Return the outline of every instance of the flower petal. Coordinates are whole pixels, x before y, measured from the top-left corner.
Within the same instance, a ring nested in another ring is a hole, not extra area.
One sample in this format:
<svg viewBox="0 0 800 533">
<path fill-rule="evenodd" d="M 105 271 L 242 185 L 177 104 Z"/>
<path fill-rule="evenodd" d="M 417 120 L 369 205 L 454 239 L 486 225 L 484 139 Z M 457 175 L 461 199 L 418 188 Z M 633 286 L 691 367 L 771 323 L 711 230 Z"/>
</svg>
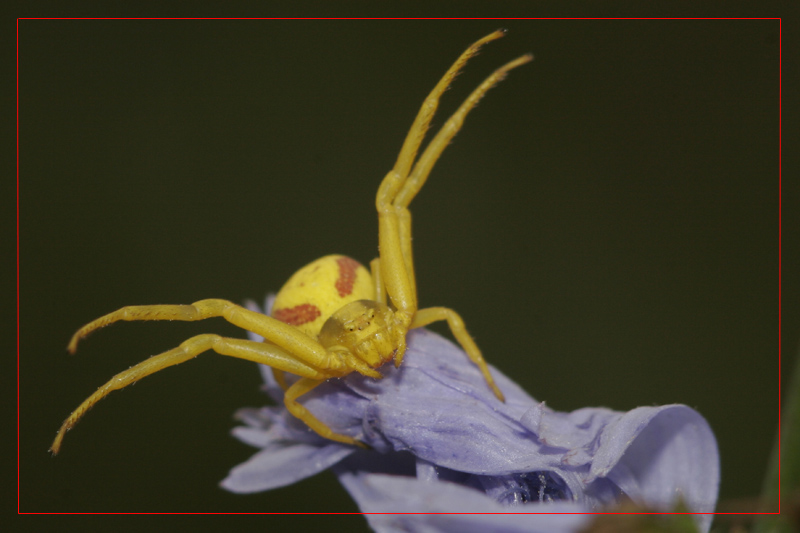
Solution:
<svg viewBox="0 0 800 533">
<path fill-rule="evenodd" d="M 592 476 L 607 476 L 639 503 L 665 510 L 673 509 L 679 498 L 695 513 L 714 513 L 720 478 L 718 451 L 714 435 L 704 418 L 691 408 L 683 405 L 668 405 L 659 407 L 641 407 L 624 414 L 604 430 L 599 447 L 594 457 L 591 470 Z M 712 515 L 700 517 L 704 530 L 710 525 Z"/>
<path fill-rule="evenodd" d="M 501 533 L 541 532 L 546 533 L 574 532 L 589 522 L 591 516 L 576 514 L 569 515 L 547 514 L 540 513 L 580 513 L 586 511 L 576 504 L 561 502 L 537 506 L 535 513 L 505 514 L 475 514 L 480 513 L 508 513 L 508 509 L 480 492 L 452 483 L 437 481 L 422 481 L 414 478 L 381 474 L 347 473 L 340 475 L 340 480 L 357 502 L 361 511 L 365 513 L 393 513 L 389 514 L 369 514 L 365 517 L 376 532 L 423 531 L 427 533 L 459 532 L 463 533 L 491 531 Z M 470 513 L 466 514 L 442 514 L 438 513 Z"/>
<path fill-rule="evenodd" d="M 303 404 L 334 431 L 357 438 L 373 447 L 374 451 L 359 450 L 323 439 L 281 407 L 241 410 L 238 416 L 250 427 L 234 430 L 237 438 L 264 449 L 249 461 L 235 468 L 222 485 L 231 490 L 245 492 L 277 487 L 314 474 L 330 465 L 363 509 L 391 512 L 492 512 L 552 509 L 555 504 L 575 512 L 601 511 L 630 497 L 637 504 L 664 511 L 672 511 L 679 497 L 692 511 L 711 513 L 714 508 L 719 480 L 719 461 L 715 438 L 704 419 L 696 411 L 681 405 L 639 408 L 623 413 L 604 408 L 583 408 L 570 413 L 557 412 L 535 400 L 496 369 L 491 370 L 507 400 L 504 404 L 495 398 L 478 369 L 456 345 L 432 332 L 420 329 L 408 333 L 408 349 L 400 369 L 388 364 L 380 369 L 385 378 L 378 380 L 355 374 L 325 382 L 301 398 Z M 374 528 L 388 532 L 403 527 L 424 531 L 469 531 L 475 520 L 428 518 L 370 519 Z M 509 531 L 560 531 L 561 522 L 500 522 L 481 525 L 480 530 Z M 283 394 L 268 367 L 261 367 L 268 393 L 280 402 Z M 700 516 L 697 524 L 706 532 L 712 517 Z"/>
<path fill-rule="evenodd" d="M 380 382 L 355 375 L 342 381 L 362 399 L 354 409 L 360 409 L 365 441 L 378 450 L 407 450 L 432 463 L 456 470 L 474 473 L 506 473 L 541 470 L 560 465 L 560 454 L 544 450 L 531 428 L 530 415 L 523 424 L 522 419 L 537 403 L 520 388 L 499 372 L 492 370 L 498 384 L 508 398 L 504 404 L 495 398 L 478 370 L 460 349 L 444 338 L 425 330 L 415 330 L 409 333 L 409 348 L 400 370 L 389 366 L 380 369 L 386 374 Z M 326 394 L 329 389 L 323 389 L 319 394 Z"/>
<path fill-rule="evenodd" d="M 221 482 L 221 486 L 227 490 L 238 493 L 249 493 L 273 489 L 291 484 L 324 470 L 337 463 L 353 452 L 353 448 L 336 443 L 332 443 L 321 447 L 307 444 L 295 444 L 287 446 L 270 446 L 257 453 L 247 461 L 233 468 L 227 477 Z"/>
</svg>

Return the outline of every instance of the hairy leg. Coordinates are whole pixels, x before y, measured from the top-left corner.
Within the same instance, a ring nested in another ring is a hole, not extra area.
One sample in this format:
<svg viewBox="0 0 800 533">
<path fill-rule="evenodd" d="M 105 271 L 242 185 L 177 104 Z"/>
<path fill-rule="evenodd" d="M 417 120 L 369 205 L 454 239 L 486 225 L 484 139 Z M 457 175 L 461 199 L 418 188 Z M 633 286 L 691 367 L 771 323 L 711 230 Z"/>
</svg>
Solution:
<svg viewBox="0 0 800 533">
<path fill-rule="evenodd" d="M 212 350 L 222 355 L 248 360 L 302 376 L 308 379 L 319 381 L 328 379 L 331 375 L 315 368 L 302 360 L 273 345 L 248 340 L 227 338 L 212 334 L 203 334 L 188 339 L 172 350 L 151 357 L 116 375 L 80 404 L 63 423 L 50 449 L 53 454 L 58 454 L 65 433 L 73 427 L 87 411 L 99 401 L 112 392 L 121 389 L 163 369 L 185 362 L 208 350 Z"/>
</svg>

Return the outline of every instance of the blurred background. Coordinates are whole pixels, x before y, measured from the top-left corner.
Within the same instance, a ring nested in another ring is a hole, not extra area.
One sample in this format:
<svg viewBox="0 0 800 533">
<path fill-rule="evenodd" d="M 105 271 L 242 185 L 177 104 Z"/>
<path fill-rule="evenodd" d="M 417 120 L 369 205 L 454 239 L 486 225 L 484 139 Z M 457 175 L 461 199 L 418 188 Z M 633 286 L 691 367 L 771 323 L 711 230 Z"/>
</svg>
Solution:
<svg viewBox="0 0 800 533">
<path fill-rule="evenodd" d="M 778 423 L 779 107 L 779 21 L 25 21 L 20 24 L 20 510 L 28 512 L 322 512 L 358 510 L 329 472 L 275 491 L 245 496 L 229 494 L 217 486 L 228 470 L 255 452 L 230 436 L 235 409 L 266 404 L 255 365 L 209 353 L 109 396 L 68 434 L 61 455 L 53 460 L 46 451 L 62 420 L 86 397 L 116 373 L 197 333 L 243 334 L 220 319 L 197 323 L 125 323 L 96 333 L 70 358 L 64 346 L 78 326 L 127 304 L 188 303 L 207 297 L 261 301 L 300 267 L 323 254 L 344 253 L 367 263 L 378 252 L 374 196 L 426 94 L 467 44 L 503 25 L 509 35 L 485 48 L 444 96 L 435 129 L 494 68 L 529 51 L 536 61 L 513 72 L 475 108 L 412 205 L 420 304 L 450 306 L 461 313 L 487 360 L 557 411 L 597 405 L 625 411 L 641 405 L 685 403 L 705 415 L 718 437 L 722 464 L 722 500 L 757 496 Z M 787 374 L 798 343 L 796 256 L 784 255 L 783 373 Z M 783 212 L 784 237 L 796 231 L 797 212 Z M 784 198 L 797 199 L 796 185 L 784 184 Z M 364 529 L 363 517 L 351 517 L 350 529 Z"/>
</svg>

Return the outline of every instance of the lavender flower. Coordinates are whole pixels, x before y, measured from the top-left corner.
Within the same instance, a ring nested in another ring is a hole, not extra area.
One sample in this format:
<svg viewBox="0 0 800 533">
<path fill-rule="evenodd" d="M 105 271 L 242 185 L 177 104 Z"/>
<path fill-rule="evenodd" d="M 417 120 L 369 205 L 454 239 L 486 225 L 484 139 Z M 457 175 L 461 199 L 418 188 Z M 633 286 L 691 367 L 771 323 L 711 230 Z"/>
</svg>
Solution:
<svg viewBox="0 0 800 533">
<path fill-rule="evenodd" d="M 418 515 L 367 515 L 374 529 L 381 531 L 405 530 L 446 531 L 575 531 L 591 517 L 584 515 L 543 515 L 538 513 L 596 513 L 628 499 L 639 505 L 668 512 L 681 500 L 693 513 L 713 513 L 719 484 L 719 459 L 715 438 L 703 417 L 685 405 L 636 408 L 626 413 L 600 408 L 584 408 L 568 413 L 554 411 L 530 396 L 496 369 L 491 370 L 507 402 L 497 401 L 478 370 L 454 343 L 421 328 L 408 334 L 408 349 L 400 369 L 388 364 L 381 368 L 382 381 L 355 374 L 326 382 L 302 398 L 305 405 L 336 432 L 355 437 L 374 449 L 365 450 L 326 440 L 288 413 L 282 404 L 283 393 L 268 367 L 261 367 L 267 391 L 281 406 L 242 410 L 236 415 L 247 425 L 233 429 L 235 437 L 261 450 L 246 462 L 233 468 L 221 485 L 229 491 L 244 493 L 262 491 L 290 484 L 331 467 L 364 513 L 536 513 L 498 516 Z M 700 530 L 708 531 L 712 515 L 697 515 Z"/>
</svg>

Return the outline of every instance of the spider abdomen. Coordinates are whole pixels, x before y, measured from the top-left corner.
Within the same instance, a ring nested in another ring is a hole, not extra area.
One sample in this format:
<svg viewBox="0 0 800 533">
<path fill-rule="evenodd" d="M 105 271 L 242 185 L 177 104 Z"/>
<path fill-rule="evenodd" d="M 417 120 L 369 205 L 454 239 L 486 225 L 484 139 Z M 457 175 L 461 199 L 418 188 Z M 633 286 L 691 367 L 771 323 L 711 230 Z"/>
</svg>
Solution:
<svg viewBox="0 0 800 533">
<path fill-rule="evenodd" d="M 317 337 L 326 321 L 338 310 L 354 301 L 375 299 L 374 284 L 368 270 L 358 262 L 348 257 L 340 255 L 329 255 L 316 260 L 297 271 L 284 285 L 278 293 L 271 313 L 273 317 L 297 328 L 313 338 Z"/>
</svg>

